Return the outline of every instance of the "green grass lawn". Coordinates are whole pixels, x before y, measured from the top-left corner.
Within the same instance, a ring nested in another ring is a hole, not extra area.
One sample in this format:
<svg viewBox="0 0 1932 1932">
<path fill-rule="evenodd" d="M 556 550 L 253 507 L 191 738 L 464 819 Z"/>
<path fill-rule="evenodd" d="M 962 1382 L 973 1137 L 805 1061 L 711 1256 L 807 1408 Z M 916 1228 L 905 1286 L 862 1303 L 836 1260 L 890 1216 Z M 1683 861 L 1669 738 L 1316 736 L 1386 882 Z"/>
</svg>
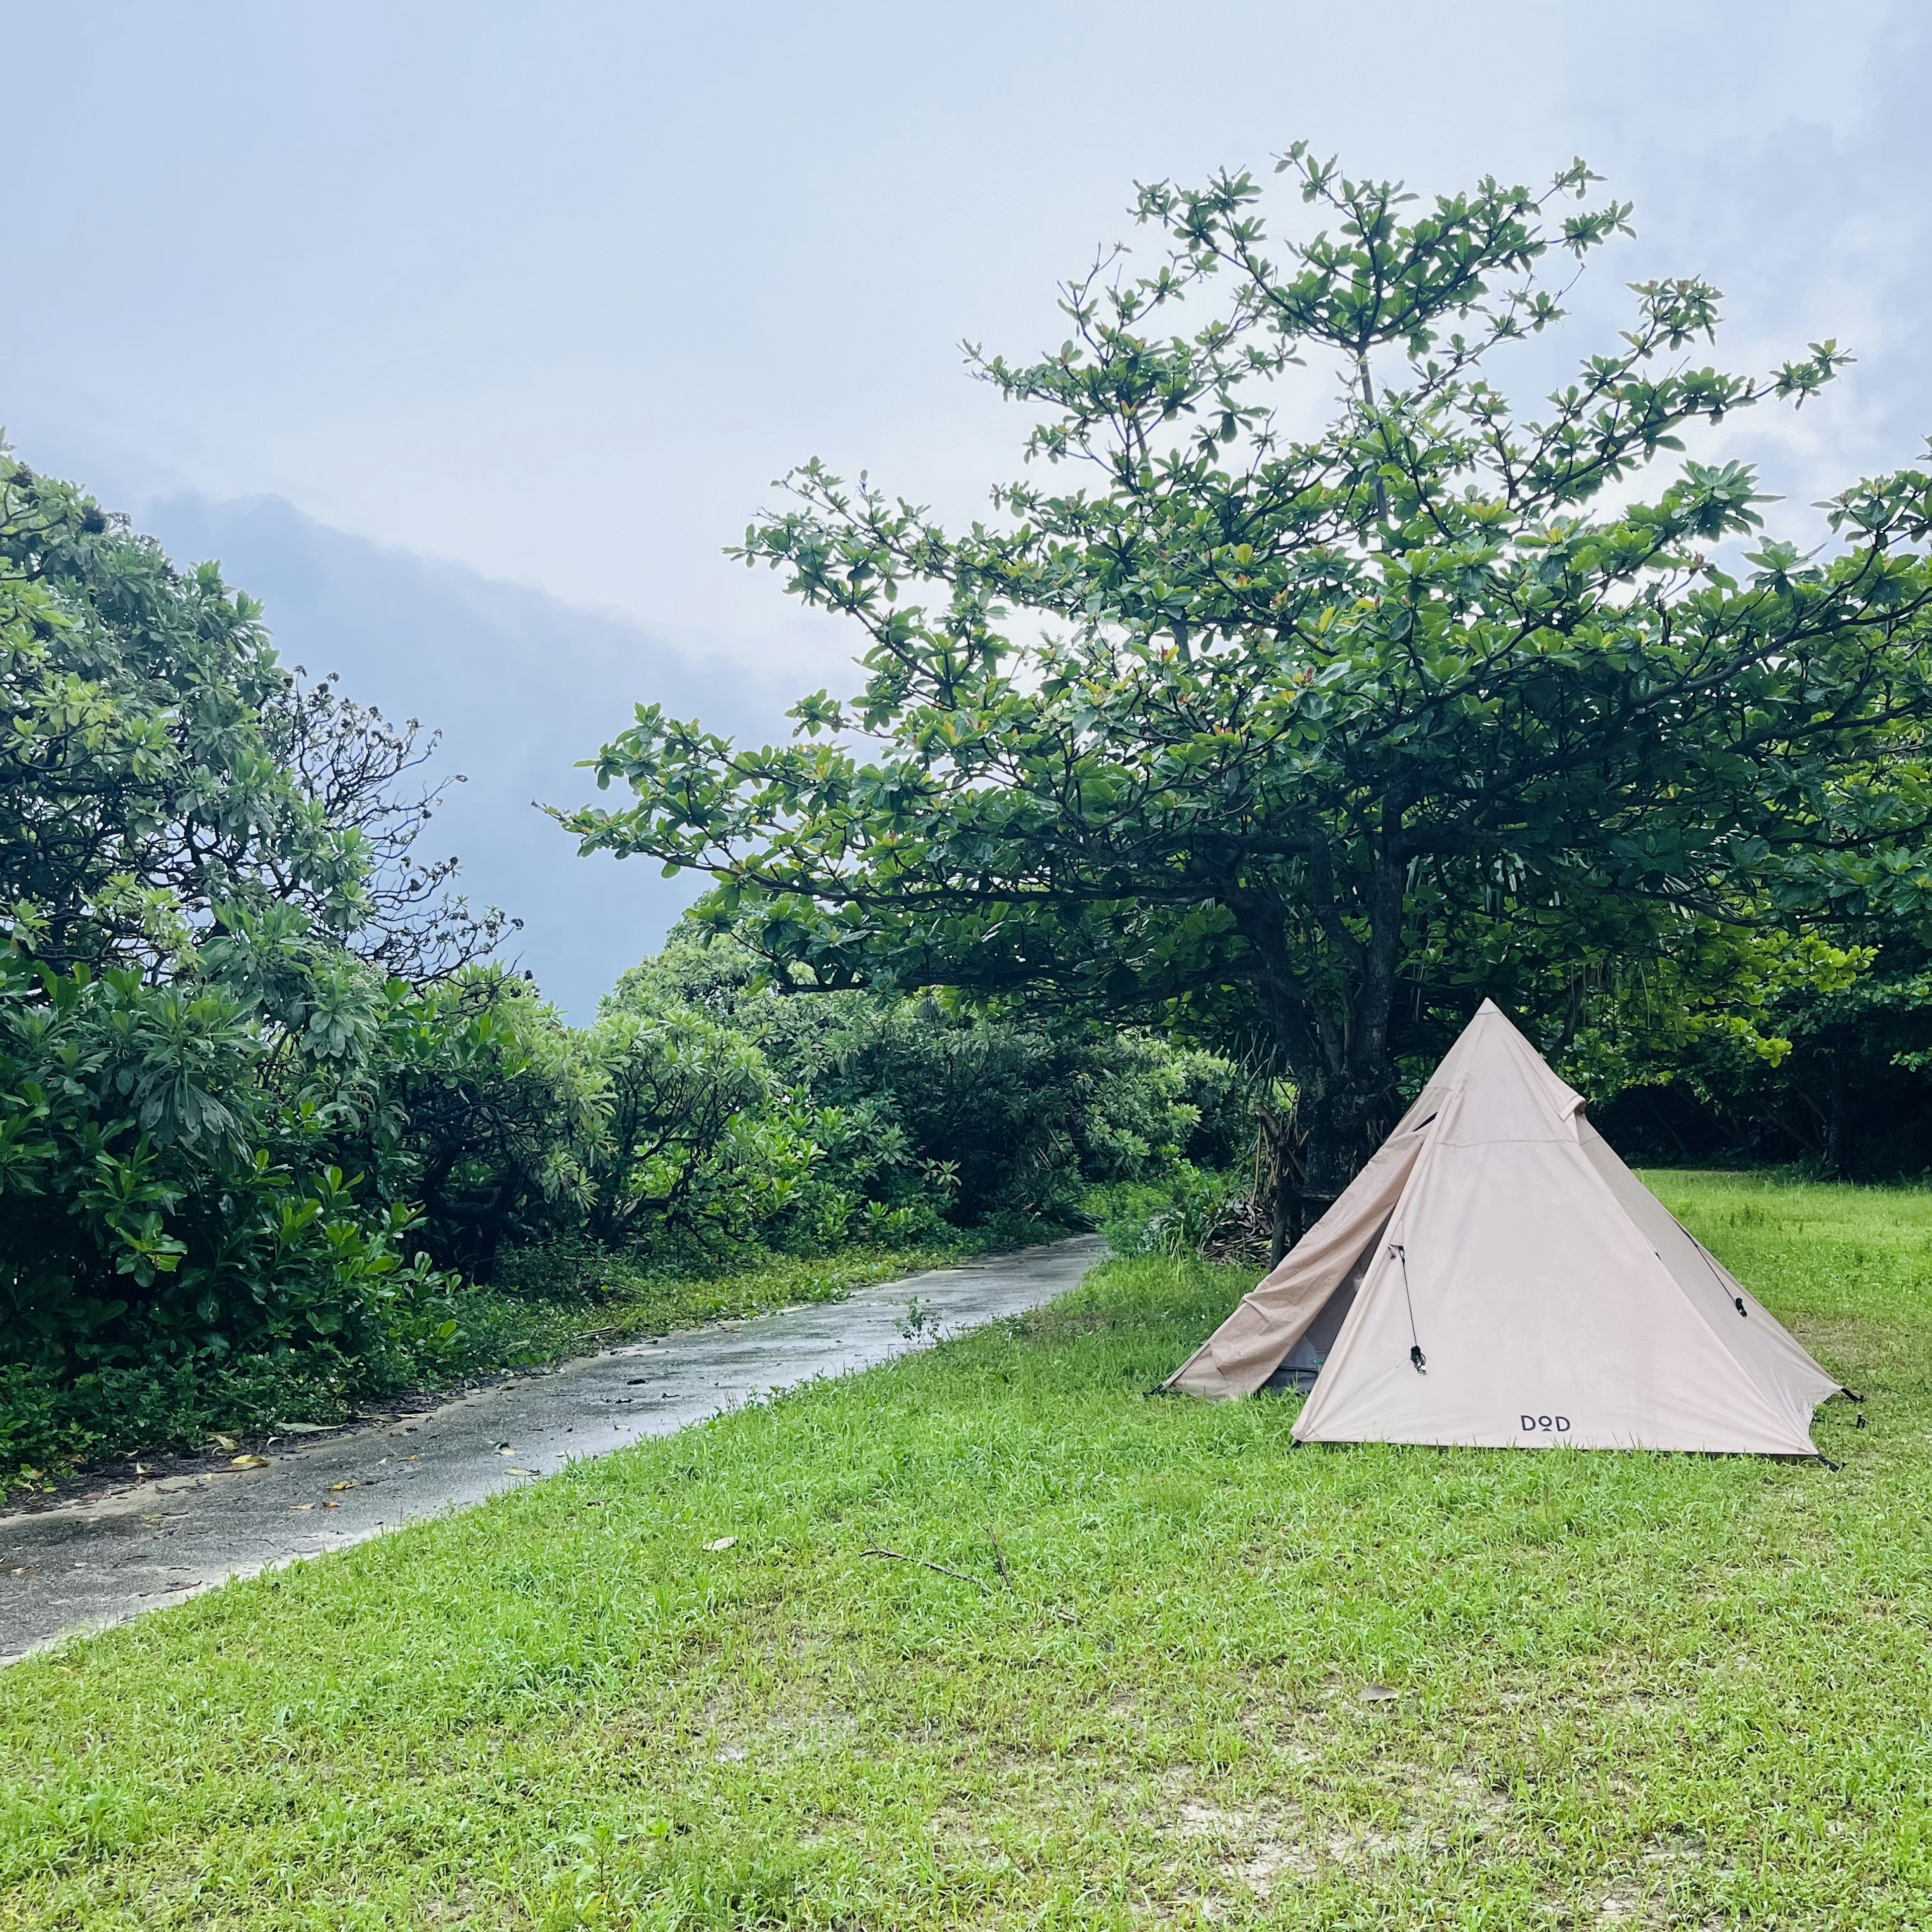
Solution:
<svg viewBox="0 0 1932 1932">
<path fill-rule="evenodd" d="M 1162 1262 L 1114 1262 L 1045 1312 L 592 1464 L 452 1519 L 220 1592 L 0 1674 L 0 1922 L 51 1928 L 1301 1925 L 1924 1928 L 1932 1907 L 1932 1194 L 1677 1174 L 1652 1177 L 1672 1208 L 1869 1402 L 1823 1412 L 1818 1442 L 1843 1466 L 1558 1451 L 1289 1450 L 1292 1404 L 1144 1400 L 1252 1277 Z"/>
</svg>

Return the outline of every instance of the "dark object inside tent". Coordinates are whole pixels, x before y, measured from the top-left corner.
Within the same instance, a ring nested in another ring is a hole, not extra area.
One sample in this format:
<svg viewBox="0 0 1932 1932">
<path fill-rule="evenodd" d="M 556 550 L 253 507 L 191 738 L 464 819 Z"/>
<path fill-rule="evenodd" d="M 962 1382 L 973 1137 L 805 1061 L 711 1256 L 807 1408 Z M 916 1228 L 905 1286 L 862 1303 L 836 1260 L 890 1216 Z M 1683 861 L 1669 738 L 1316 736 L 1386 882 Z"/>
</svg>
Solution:
<svg viewBox="0 0 1932 1932">
<path fill-rule="evenodd" d="M 1303 1334 L 1258 1391 L 1279 1394 L 1306 1393 L 1312 1388 L 1352 1307 L 1389 1222 L 1386 1216 L 1371 1241 Z"/>
</svg>

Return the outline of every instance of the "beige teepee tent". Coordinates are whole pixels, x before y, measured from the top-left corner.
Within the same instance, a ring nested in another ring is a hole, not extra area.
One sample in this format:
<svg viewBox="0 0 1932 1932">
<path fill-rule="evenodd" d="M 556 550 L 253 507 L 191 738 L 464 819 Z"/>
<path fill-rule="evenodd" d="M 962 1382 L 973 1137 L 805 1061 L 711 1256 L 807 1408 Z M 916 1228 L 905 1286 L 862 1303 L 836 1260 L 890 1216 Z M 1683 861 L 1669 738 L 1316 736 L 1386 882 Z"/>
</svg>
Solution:
<svg viewBox="0 0 1932 1932">
<path fill-rule="evenodd" d="M 1495 1004 L 1486 1001 L 1387 1142 L 1325 1215 L 1166 1385 L 1212 1400 L 1276 1387 L 1313 1384 L 1292 1432 L 1304 1442 L 1624 1448 L 1810 1455 L 1812 1412 L 1840 1387 L 1668 1213 L 1583 1118 L 1581 1097 L 1560 1082 Z"/>
</svg>

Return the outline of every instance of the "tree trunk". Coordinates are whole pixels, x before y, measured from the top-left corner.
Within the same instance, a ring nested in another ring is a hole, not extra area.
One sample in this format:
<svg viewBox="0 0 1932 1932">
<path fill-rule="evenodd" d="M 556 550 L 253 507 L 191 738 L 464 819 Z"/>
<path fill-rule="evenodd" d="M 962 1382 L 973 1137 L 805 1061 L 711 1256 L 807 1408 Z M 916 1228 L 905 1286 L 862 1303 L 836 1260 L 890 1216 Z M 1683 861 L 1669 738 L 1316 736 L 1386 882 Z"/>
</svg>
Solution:
<svg viewBox="0 0 1932 1932">
<path fill-rule="evenodd" d="M 1334 889 L 1333 855 L 1318 846 L 1310 853 L 1312 870 L 1331 905 L 1321 922 L 1339 973 L 1310 974 L 1306 957 L 1290 950 L 1285 907 L 1258 901 L 1235 907 L 1244 935 L 1253 945 L 1262 968 L 1259 978 L 1281 1064 L 1297 1085 L 1299 1124 L 1304 1131 L 1299 1180 L 1288 1223 L 1276 1213 L 1274 1246 L 1278 1256 L 1288 1238 L 1298 1239 L 1324 1214 L 1370 1156 L 1390 1124 L 1387 1109 L 1396 1085 L 1388 1054 L 1390 1016 L 1401 952 L 1407 862 L 1399 846 L 1402 822 L 1402 801 L 1389 797 L 1381 802 L 1381 845 L 1364 895 L 1369 930 L 1365 940 L 1351 928 Z M 1318 994 L 1310 982 L 1325 979 L 1330 987 Z"/>
<path fill-rule="evenodd" d="M 1270 1267 L 1277 1264 L 1303 1231 L 1299 1209 L 1301 1178 L 1297 1109 L 1292 1106 L 1285 1110 L 1263 1106 L 1258 1108 L 1254 1200 L 1271 1214 Z"/>
<path fill-rule="evenodd" d="M 1828 1095 L 1824 1163 L 1826 1178 L 1834 1180 L 1844 1178 L 1846 1172 L 1845 1148 L 1849 1104 L 1847 1061 L 1849 1057 L 1845 1042 L 1841 1039 L 1833 1041 L 1829 1055 Z"/>
<path fill-rule="evenodd" d="M 1283 1175 L 1278 1177 L 1273 1195 L 1273 1222 L 1270 1258 L 1270 1270 L 1281 1262 L 1295 1238 L 1292 1228 L 1293 1196 Z"/>
<path fill-rule="evenodd" d="M 1309 1133 L 1300 1192 L 1301 1220 L 1304 1228 L 1318 1220 L 1354 1179 L 1375 1151 L 1388 1126 L 1384 1118 L 1386 1083 L 1353 1080 L 1331 1081 L 1310 1109 Z"/>
</svg>

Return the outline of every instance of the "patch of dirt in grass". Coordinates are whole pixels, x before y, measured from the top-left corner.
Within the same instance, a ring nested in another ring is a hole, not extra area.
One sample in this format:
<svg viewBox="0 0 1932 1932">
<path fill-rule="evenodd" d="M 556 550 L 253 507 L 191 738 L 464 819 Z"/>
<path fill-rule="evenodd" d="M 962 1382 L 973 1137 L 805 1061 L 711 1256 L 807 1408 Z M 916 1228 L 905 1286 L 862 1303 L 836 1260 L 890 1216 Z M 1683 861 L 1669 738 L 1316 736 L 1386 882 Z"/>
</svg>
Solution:
<svg viewBox="0 0 1932 1932">
<path fill-rule="evenodd" d="M 453 1925 L 476 1927 L 491 1925 L 507 1926 L 513 1922 L 507 1909 L 500 1900 L 486 1904 L 478 1900 L 472 1887 L 466 1881 L 460 1881 L 453 1892 L 447 1897 L 419 1900 L 413 1908 L 419 1924 L 427 1927 Z"/>
<path fill-rule="evenodd" d="M 1248 1810 L 1235 1810 L 1197 1800 L 1186 1800 L 1154 1829 L 1160 1839 L 1183 1851 L 1184 1858 L 1170 1860 L 1164 1868 L 1170 1879 L 1180 1879 L 1184 1863 L 1207 1852 L 1212 1876 L 1203 1885 L 1182 1880 L 1175 1892 L 1176 1904 L 1192 1904 L 1203 1918 L 1217 1922 L 1229 1916 L 1235 1894 L 1266 1906 L 1279 1885 L 1312 1879 L 1319 1870 L 1320 1852 L 1307 1835 L 1306 1821 L 1298 1807 L 1264 1802 Z"/>
<path fill-rule="evenodd" d="M 693 1765 L 772 1765 L 831 1753 L 850 1746 L 858 1736 L 858 1720 L 844 1705 L 808 1679 L 779 1683 L 767 1698 L 728 1684 L 716 1686 L 700 1705 L 668 1715 L 649 1706 L 622 1710 L 610 1715 L 598 1727 L 603 1738 L 623 1748 L 640 1750 L 656 1758 L 669 1747 L 674 1758 Z"/>
<path fill-rule="evenodd" d="M 794 1696 L 777 1701 L 766 1714 L 765 1732 L 795 1756 L 823 1754 L 853 1741 L 859 1730 L 856 1719 L 849 1712 L 830 1703 L 810 1702 Z"/>
<path fill-rule="evenodd" d="M 1585 1906 L 1595 1925 L 1605 1928 L 1661 1928 L 1667 1924 L 1667 1913 L 1660 1900 L 1646 1898 L 1630 1888 L 1612 1887 Z"/>
<path fill-rule="evenodd" d="M 1239 1800 L 1202 1788 L 1187 1768 L 1178 1766 L 1154 1781 L 1154 1810 L 1145 1822 L 1157 1842 L 1174 1846 L 1184 1855 L 1169 1870 L 1206 1851 L 1220 1886 L 1236 1886 L 1264 1904 L 1280 1883 L 1316 1877 L 1325 1864 L 1355 1870 L 1402 1856 L 1419 1857 L 1432 1848 L 1431 1814 L 1450 1808 L 1464 1815 L 1478 1799 L 1493 1823 L 1508 1805 L 1466 1774 L 1454 1774 L 1454 1807 L 1443 1806 L 1439 1789 L 1430 1791 L 1428 1805 L 1402 1804 L 1402 1822 L 1393 1830 L 1376 1823 L 1312 1819 L 1301 1802 L 1279 1793 L 1264 1792 Z M 1204 1916 L 1214 1917 L 1226 1910 L 1226 1898 L 1211 1887 L 1196 1898 Z"/>
<path fill-rule="evenodd" d="M 752 1763 L 769 1766 L 831 1754 L 849 1746 L 856 1737 L 859 1726 L 850 1714 L 830 1706 L 810 1704 L 800 1698 L 782 1700 L 761 1714 L 748 1714 L 710 1727 L 704 1740 L 704 1753 L 721 1764 Z"/>
<path fill-rule="evenodd" d="M 1674 1833 L 1655 1841 L 1641 1855 L 1644 1864 L 1664 1868 L 1692 1867 L 1701 1864 L 1708 1855 L 1708 1846 L 1702 1836 L 1690 1833 Z"/>
<path fill-rule="evenodd" d="M 1674 1832 L 1649 1841 L 1632 1867 L 1616 1861 L 1608 1872 L 1576 1892 L 1547 1894 L 1542 1911 L 1551 1923 L 1562 1926 L 1593 1928 L 1593 1932 L 1668 1932 L 1668 1929 L 1696 1924 L 1700 1932 L 1714 1932 L 1734 1922 L 1730 1917 L 1686 1916 L 1695 1903 L 1672 1894 L 1687 1882 L 1702 1879 L 1720 1882 L 1736 1878 L 1735 1866 L 1706 1869 L 1708 1848 L 1702 1837 L 1692 1832 Z"/>
<path fill-rule="evenodd" d="M 1411 1796 L 1419 1808 L 1433 1812 L 1442 1822 L 1450 1822 L 1474 1835 L 1485 1836 L 1501 1831 L 1512 1809 L 1508 1793 L 1492 1782 L 1462 1769 L 1447 1774 L 1418 1773 L 1411 1783 Z"/>
</svg>

